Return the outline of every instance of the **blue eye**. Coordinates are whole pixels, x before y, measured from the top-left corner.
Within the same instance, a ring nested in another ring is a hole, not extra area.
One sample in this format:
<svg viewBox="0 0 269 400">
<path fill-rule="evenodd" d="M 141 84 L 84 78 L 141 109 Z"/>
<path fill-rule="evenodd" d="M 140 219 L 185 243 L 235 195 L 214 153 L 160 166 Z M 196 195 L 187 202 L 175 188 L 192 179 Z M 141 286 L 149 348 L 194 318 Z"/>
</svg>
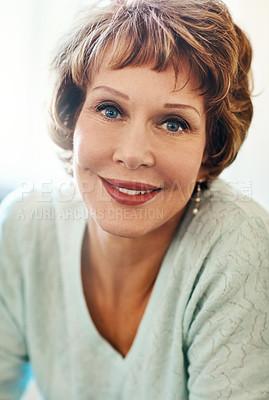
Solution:
<svg viewBox="0 0 269 400">
<path fill-rule="evenodd" d="M 110 107 L 106 109 L 105 112 L 106 117 L 111 118 L 115 118 L 117 117 L 119 113 L 118 110 L 115 109 L 111 107 Z"/>
<path fill-rule="evenodd" d="M 115 107 L 111 105 L 110 105 L 105 104 L 101 105 L 96 109 L 100 112 L 106 117 L 110 119 L 114 119 L 117 118 L 120 113 L 119 110 Z"/>
<path fill-rule="evenodd" d="M 174 133 L 181 133 L 189 128 L 188 124 L 186 122 L 176 119 L 171 119 L 167 120 L 162 124 L 169 132 Z"/>
<path fill-rule="evenodd" d="M 169 131 L 176 132 L 180 129 L 182 130 L 180 126 L 177 122 L 171 121 L 169 122 L 167 122 L 167 128 Z"/>
</svg>

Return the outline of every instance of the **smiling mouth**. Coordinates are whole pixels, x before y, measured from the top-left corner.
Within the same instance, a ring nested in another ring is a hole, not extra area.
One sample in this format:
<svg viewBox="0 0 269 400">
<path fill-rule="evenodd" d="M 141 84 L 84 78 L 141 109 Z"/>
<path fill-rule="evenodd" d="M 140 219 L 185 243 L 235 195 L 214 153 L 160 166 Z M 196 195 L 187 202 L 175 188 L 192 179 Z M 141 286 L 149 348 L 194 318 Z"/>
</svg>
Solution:
<svg viewBox="0 0 269 400">
<path fill-rule="evenodd" d="M 160 189 L 155 189 L 151 191 L 138 191 L 130 189 L 126 189 L 114 186 L 116 188 L 121 192 L 129 195 L 140 195 L 138 194 L 143 195 L 149 193 L 151 193 L 157 190 L 158 190 Z"/>
<path fill-rule="evenodd" d="M 110 196 L 117 202 L 121 204 L 130 205 L 139 205 L 144 203 L 150 200 L 156 196 L 162 189 L 155 186 L 150 185 L 141 183 L 131 182 L 117 180 L 113 180 L 101 178 L 103 185 Z"/>
</svg>

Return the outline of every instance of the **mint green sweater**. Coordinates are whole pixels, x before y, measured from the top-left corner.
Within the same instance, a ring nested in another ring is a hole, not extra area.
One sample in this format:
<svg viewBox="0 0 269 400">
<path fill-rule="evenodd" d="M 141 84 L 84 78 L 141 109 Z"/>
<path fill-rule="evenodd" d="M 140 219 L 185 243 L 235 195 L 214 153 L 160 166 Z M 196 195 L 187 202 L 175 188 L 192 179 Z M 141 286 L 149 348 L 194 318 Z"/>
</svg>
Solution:
<svg viewBox="0 0 269 400">
<path fill-rule="evenodd" d="M 130 351 L 124 358 L 100 336 L 89 315 L 83 294 L 80 270 L 81 245 L 87 217 L 82 201 L 73 192 L 72 186 L 64 192 L 42 193 L 36 190 L 26 196 L 19 192 L 13 193 L 2 204 L 0 218 L 0 400 L 20 399 L 30 376 L 30 365 L 39 389 L 45 400 L 253 400 L 269 400 L 269 253 L 268 214 L 253 202 L 241 196 L 220 180 L 216 180 L 203 194 L 199 213 L 193 217 L 191 203 L 165 256 L 151 296 Z"/>
</svg>

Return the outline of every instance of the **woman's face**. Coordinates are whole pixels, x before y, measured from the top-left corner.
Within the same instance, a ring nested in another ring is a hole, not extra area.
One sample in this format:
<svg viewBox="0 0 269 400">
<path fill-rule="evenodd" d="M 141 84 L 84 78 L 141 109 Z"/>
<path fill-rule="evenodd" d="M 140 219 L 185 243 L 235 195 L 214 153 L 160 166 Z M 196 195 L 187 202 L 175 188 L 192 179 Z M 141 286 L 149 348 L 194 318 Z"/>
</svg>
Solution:
<svg viewBox="0 0 269 400">
<path fill-rule="evenodd" d="M 175 90 L 175 75 L 172 66 L 163 72 L 151 71 L 150 66 L 128 67 L 118 70 L 110 70 L 106 58 L 98 72 L 94 74 L 87 88 L 86 99 L 76 125 L 74 135 L 74 173 L 81 195 L 90 215 L 103 230 L 112 234 L 125 237 L 139 237 L 160 230 L 175 226 L 181 217 L 194 189 L 196 181 L 203 178 L 202 164 L 206 141 L 206 117 L 204 111 L 203 97 L 198 94 L 192 81 L 188 81 L 188 74 L 183 69 L 179 74 Z"/>
</svg>

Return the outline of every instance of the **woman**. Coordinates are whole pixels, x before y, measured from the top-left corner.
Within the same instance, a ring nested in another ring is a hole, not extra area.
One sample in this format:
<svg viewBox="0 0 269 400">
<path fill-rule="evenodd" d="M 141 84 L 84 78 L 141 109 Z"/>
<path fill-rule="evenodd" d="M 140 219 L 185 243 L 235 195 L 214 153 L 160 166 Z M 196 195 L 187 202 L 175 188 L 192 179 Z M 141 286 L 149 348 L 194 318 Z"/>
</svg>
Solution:
<svg viewBox="0 0 269 400">
<path fill-rule="evenodd" d="M 51 109 L 53 140 L 68 152 L 66 161 L 76 183 L 79 195 L 72 185 L 67 189 L 45 193 L 41 191 L 11 195 L 2 206 L 1 266 L 0 389 L 0 399 L 19 399 L 26 385 L 30 364 L 41 392 L 46 400 L 65 399 L 207 399 L 269 399 L 268 252 L 268 214 L 252 201 L 244 202 L 238 193 L 216 177 L 235 159 L 253 117 L 248 78 L 251 60 L 251 47 L 244 33 L 235 25 L 222 1 L 204 0 L 121 0 L 87 11 L 85 17 L 60 46 L 53 63 L 56 79 L 56 87 Z"/>
</svg>

